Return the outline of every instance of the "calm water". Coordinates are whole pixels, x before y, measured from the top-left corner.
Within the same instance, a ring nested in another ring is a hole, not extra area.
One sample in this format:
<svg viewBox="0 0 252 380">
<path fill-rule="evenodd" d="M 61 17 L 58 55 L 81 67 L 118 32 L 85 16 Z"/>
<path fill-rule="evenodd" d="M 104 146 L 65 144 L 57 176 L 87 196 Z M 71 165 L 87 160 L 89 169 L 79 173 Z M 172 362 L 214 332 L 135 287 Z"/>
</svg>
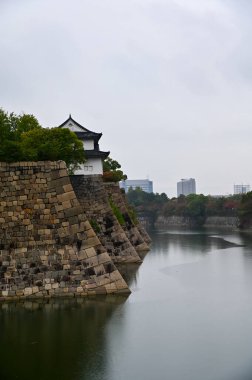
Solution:
<svg viewBox="0 0 252 380">
<path fill-rule="evenodd" d="M 22 304 L 4 304 L 0 306 L 0 380 L 20 379 L 25 380 L 130 380 L 252 380 L 252 238 L 231 233 L 172 231 L 157 231 L 152 233 L 153 243 L 151 252 L 146 256 L 141 266 L 124 267 L 124 275 L 130 283 L 132 294 L 127 298 L 113 297 L 42 304 L 29 302 Z"/>
</svg>

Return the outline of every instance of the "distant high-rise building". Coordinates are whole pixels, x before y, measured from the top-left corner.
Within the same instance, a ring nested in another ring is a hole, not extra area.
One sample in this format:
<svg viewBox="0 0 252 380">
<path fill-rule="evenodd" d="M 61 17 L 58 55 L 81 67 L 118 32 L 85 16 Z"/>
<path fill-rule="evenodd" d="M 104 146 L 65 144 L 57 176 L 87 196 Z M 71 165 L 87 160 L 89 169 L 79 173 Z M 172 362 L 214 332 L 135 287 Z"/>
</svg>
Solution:
<svg viewBox="0 0 252 380">
<path fill-rule="evenodd" d="M 244 194 L 250 191 L 250 185 L 245 185 L 241 184 L 243 185 L 234 185 L 234 194 Z"/>
<path fill-rule="evenodd" d="M 187 179 L 181 179 L 177 184 L 177 196 L 184 195 L 186 196 L 190 194 L 196 194 L 196 183 L 194 178 L 191 178 Z"/>
<path fill-rule="evenodd" d="M 153 191 L 153 182 L 147 179 L 143 179 L 129 180 L 128 179 L 120 182 L 120 187 L 124 189 L 126 194 L 131 187 L 134 191 L 136 188 L 140 188 L 144 191 L 148 193 L 152 193 Z"/>
</svg>

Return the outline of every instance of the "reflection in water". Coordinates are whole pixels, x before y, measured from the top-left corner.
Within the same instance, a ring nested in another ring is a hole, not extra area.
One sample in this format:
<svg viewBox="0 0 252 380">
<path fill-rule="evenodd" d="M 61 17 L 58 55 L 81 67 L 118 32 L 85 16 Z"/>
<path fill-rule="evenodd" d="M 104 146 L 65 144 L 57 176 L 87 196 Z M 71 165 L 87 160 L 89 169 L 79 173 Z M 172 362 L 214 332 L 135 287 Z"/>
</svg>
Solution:
<svg viewBox="0 0 252 380">
<path fill-rule="evenodd" d="M 252 238 L 243 234 L 226 232 L 206 231 L 170 231 L 153 231 L 152 235 L 153 241 L 152 248 L 141 265 L 122 265 L 123 275 L 132 289 L 131 295 L 126 299 L 117 296 L 42 302 L 28 302 L 13 304 L 0 304 L 0 380 L 133 380 L 252 380 L 252 321 Z"/>
<path fill-rule="evenodd" d="M 33 379 L 40 380 L 52 380 L 100 379 L 104 371 L 106 356 L 106 343 L 104 335 L 104 330 L 109 320 L 116 309 L 125 302 L 126 298 L 122 297 L 107 296 L 94 299 L 78 299 L 44 302 L 9 303 L 0 305 L 0 324 L 1 328 L 0 343 L 0 356 L 1 360 L 0 373 L 0 380 L 7 380 L 18 379 L 27 380 Z"/>
<path fill-rule="evenodd" d="M 138 279 L 138 272 L 140 265 L 135 263 L 128 263 L 130 264 L 125 264 L 117 265 L 120 272 L 122 276 L 128 285 L 131 290 L 132 286 L 136 284 Z"/>
<path fill-rule="evenodd" d="M 122 314 L 115 312 L 108 324 L 109 353 L 106 379 L 115 380 L 127 380 L 132 378 L 140 380 L 247 380 L 252 379 L 251 353 L 252 349 L 252 325 L 251 321 L 252 307 L 252 245 L 248 246 L 246 239 L 235 233 L 210 231 L 194 232 L 174 231 L 153 231 L 152 251 L 147 255 L 137 274 L 135 288 L 124 306 Z"/>
<path fill-rule="evenodd" d="M 214 250 L 230 248 L 233 247 L 238 246 L 238 244 L 232 242 L 224 239 L 223 237 L 214 235 L 209 235 L 202 233 L 190 233 L 183 231 L 179 233 L 176 231 L 171 230 L 171 231 L 160 232 L 155 234 L 153 245 L 153 252 L 159 253 L 163 251 L 166 252 L 170 250 L 179 251 L 183 250 L 184 252 L 189 251 L 194 251 L 195 254 L 200 253 L 207 253 Z"/>
</svg>

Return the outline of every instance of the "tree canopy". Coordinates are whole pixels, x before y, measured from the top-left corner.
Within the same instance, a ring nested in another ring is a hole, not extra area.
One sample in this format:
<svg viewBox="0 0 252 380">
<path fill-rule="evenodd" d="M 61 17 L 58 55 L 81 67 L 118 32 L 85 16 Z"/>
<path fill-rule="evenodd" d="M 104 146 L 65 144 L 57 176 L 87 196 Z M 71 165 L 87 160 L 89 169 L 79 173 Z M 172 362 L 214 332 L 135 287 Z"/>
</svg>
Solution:
<svg viewBox="0 0 252 380">
<path fill-rule="evenodd" d="M 240 196 L 223 197 L 217 198 L 200 194 L 191 194 L 187 196 L 182 195 L 177 198 L 168 199 L 167 195 L 164 193 L 160 194 L 148 193 L 139 188 L 134 189 L 129 189 L 127 196 L 128 201 L 135 209 L 138 215 L 143 215 L 150 216 L 154 221 L 159 216 L 169 217 L 170 216 L 177 216 L 186 217 L 192 219 L 196 226 L 204 224 L 205 220 L 208 216 L 237 216 L 238 210 L 240 208 L 239 214 L 244 216 L 244 220 L 249 217 L 252 221 L 252 195 L 249 194 L 243 197 L 242 205 L 240 206 Z"/>
<path fill-rule="evenodd" d="M 159 193 L 153 194 L 155 193 L 148 193 L 144 191 L 139 187 L 135 189 L 129 188 L 129 190 L 127 194 L 127 199 L 130 205 L 134 207 L 138 214 L 140 215 L 144 214 L 149 216 L 154 219 L 157 217 L 158 213 L 160 213 L 163 208 L 167 203 L 169 199 L 165 193 L 157 194 Z"/>
<path fill-rule="evenodd" d="M 104 160 L 103 165 L 103 178 L 105 182 L 118 182 L 122 180 L 126 180 L 127 179 L 127 175 L 125 175 L 121 169 L 121 165 L 115 160 L 110 157 L 108 157 Z"/>
<path fill-rule="evenodd" d="M 82 142 L 77 138 L 76 134 L 65 128 L 43 128 L 34 116 L 28 114 L 16 115 L 12 113 L 9 114 L 0 108 L 0 161 L 10 162 L 23 161 L 32 161 L 51 160 L 49 161 L 61 160 L 65 161 L 68 169 L 72 174 L 79 166 L 79 164 L 85 162 L 85 156 Z"/>
<path fill-rule="evenodd" d="M 242 197 L 239 208 L 240 227 L 242 228 L 246 228 L 251 226 L 252 224 L 252 191 L 242 195 Z"/>
</svg>

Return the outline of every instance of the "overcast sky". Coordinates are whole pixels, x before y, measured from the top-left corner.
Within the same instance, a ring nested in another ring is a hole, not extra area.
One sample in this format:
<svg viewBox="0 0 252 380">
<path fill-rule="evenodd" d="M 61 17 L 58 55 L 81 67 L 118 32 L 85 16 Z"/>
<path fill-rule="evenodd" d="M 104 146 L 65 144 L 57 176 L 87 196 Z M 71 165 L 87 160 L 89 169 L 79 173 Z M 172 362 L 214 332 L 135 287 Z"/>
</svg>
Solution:
<svg viewBox="0 0 252 380">
<path fill-rule="evenodd" d="M 154 192 L 165 192 L 170 196 L 176 195 L 176 182 L 181 178 L 194 177 L 196 181 L 198 193 L 211 194 L 227 194 L 233 192 L 233 184 L 252 184 L 252 48 L 252 0 L 21 0 L 0 0 L 0 107 L 10 112 L 34 114 L 45 128 L 59 125 L 71 114 L 75 120 L 94 131 L 104 133 L 99 145 L 102 150 L 110 150 L 111 156 L 120 162 L 129 179 L 148 178 L 154 181 Z"/>
</svg>

